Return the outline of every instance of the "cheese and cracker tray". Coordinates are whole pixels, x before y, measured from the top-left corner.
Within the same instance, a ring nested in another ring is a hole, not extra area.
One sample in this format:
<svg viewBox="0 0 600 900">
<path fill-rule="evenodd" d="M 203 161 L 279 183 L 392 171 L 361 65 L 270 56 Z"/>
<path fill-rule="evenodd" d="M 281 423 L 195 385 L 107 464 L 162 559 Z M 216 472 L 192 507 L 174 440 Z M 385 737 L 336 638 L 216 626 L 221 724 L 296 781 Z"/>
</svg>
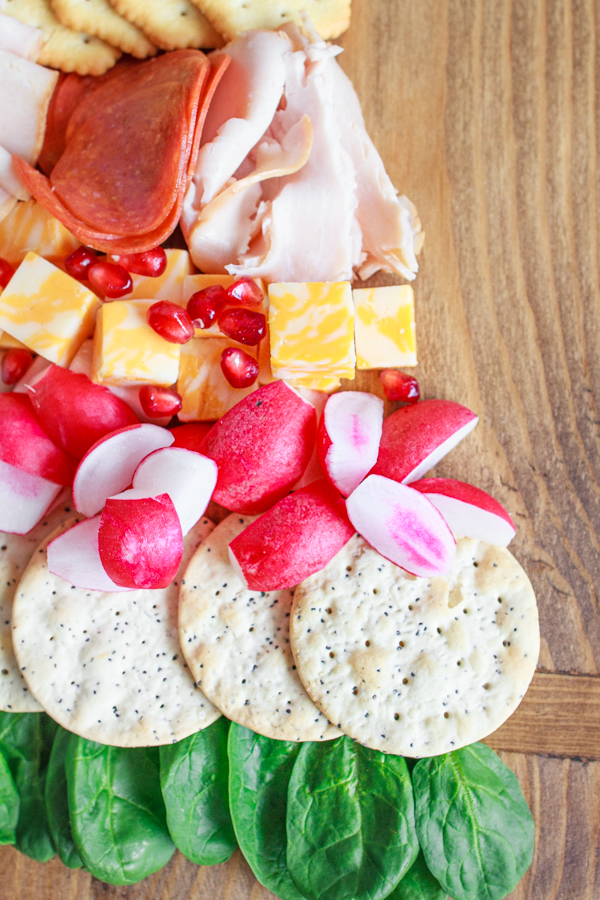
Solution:
<svg viewBox="0 0 600 900">
<path fill-rule="evenodd" d="M 507 547 L 517 531 L 507 510 L 481 488 L 431 472 L 477 426 L 478 416 L 455 399 L 420 399 L 417 364 L 414 294 L 410 283 L 359 286 L 378 271 L 413 282 L 424 237 L 417 210 L 393 185 L 367 132 L 356 92 L 335 59 L 341 49 L 329 42 L 349 25 L 350 0 L 239 3 L 230 0 L 0 0 L 0 718 L 0 841 L 43 863 L 54 856 L 113 885 L 131 885 L 162 868 L 177 849 L 198 866 L 225 862 L 239 846 L 259 881 L 283 900 L 498 900 L 510 893 L 532 862 L 534 823 L 515 776 L 482 741 L 513 714 L 534 676 L 540 645 L 537 605 L 529 578 Z M 352 389 L 357 371 L 380 371 L 380 395 Z"/>
</svg>

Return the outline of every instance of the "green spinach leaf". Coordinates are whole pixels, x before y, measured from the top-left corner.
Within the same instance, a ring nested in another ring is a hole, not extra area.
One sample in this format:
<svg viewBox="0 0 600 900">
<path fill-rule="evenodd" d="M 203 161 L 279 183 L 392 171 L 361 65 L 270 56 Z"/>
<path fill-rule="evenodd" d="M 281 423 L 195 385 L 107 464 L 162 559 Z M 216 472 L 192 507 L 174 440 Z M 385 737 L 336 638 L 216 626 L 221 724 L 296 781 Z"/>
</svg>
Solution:
<svg viewBox="0 0 600 900">
<path fill-rule="evenodd" d="M 446 892 L 430 872 L 425 862 L 422 852 L 419 852 L 417 859 L 408 872 L 402 879 L 397 888 L 388 896 L 387 900 L 446 900 L 447 896 Z"/>
<path fill-rule="evenodd" d="M 49 827 L 54 845 L 63 864 L 70 868 L 79 868 L 83 865 L 74 843 L 69 814 L 65 765 L 67 748 L 71 734 L 59 726 L 54 739 L 47 772 L 45 788 L 45 799 Z"/>
<path fill-rule="evenodd" d="M 229 766 L 227 752 L 229 721 L 223 715 L 209 727 L 174 744 L 160 747 L 160 769 L 162 793 L 166 808 L 168 829 L 178 849 L 191 861 L 200 865 L 211 865 L 227 861 L 237 847 L 229 809 L 228 786 Z"/>
<path fill-rule="evenodd" d="M 16 713 L 0 712 L 0 750 L 6 759 L 20 797 L 20 808 L 16 834 L 16 848 L 39 863 L 53 859 L 55 852 L 48 825 L 44 796 L 46 772 L 54 735 L 57 725 L 44 713 Z"/>
<path fill-rule="evenodd" d="M 286 827 L 286 813 L 288 786 L 294 763 L 300 750 L 300 744 L 270 739 L 236 724 L 231 724 L 228 747 L 230 771 L 229 788 L 232 819 L 238 843 L 257 880 L 283 900 L 304 900 L 292 881 L 286 865 L 287 840 Z"/>
<path fill-rule="evenodd" d="M 72 735 L 67 746 L 66 765 L 70 819 L 77 849 L 87 869 L 100 880 L 117 885 L 133 884 L 162 868 L 170 859 L 175 849 L 167 830 L 165 809 L 160 788 L 159 748 L 141 748 L 129 749 L 107 746 Z"/>
<path fill-rule="evenodd" d="M 490 748 L 478 743 L 438 757 L 419 760 L 413 772 L 417 829 L 420 843 L 428 868 L 446 891 L 456 900 L 499 900 L 511 892 L 531 864 L 534 842 L 534 826 L 532 817 L 515 776 Z"/>
<path fill-rule="evenodd" d="M 16 843 L 16 830 L 19 816 L 20 798 L 7 762 L 4 756 L 0 751 L 0 845 Z"/>
<path fill-rule="evenodd" d="M 287 823 L 288 846 L 287 861 L 291 876 L 300 891 L 310 900 L 381 900 L 393 890 L 413 863 L 419 851 L 415 829 L 413 793 L 405 759 L 365 748 L 344 736 L 331 742 L 303 744 L 295 764 L 288 789 Z"/>
</svg>

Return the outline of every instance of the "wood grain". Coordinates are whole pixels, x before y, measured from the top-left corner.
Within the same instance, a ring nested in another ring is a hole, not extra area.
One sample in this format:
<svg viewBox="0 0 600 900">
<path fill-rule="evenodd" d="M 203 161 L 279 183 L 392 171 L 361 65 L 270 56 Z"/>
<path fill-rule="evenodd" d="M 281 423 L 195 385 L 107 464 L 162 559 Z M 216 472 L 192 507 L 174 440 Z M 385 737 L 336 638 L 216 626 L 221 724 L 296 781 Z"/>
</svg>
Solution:
<svg viewBox="0 0 600 900">
<path fill-rule="evenodd" d="M 396 185 L 417 203 L 427 236 L 415 287 L 420 365 L 417 372 L 424 396 L 456 399 L 479 412 L 481 426 L 439 466 L 438 473 L 465 479 L 489 491 L 507 506 L 519 526 L 512 548 L 532 579 L 539 601 L 542 638 L 540 669 L 519 711 L 488 741 L 516 772 L 537 821 L 535 863 L 512 895 L 513 900 L 600 900 L 600 512 L 600 292 L 598 238 L 600 231 L 600 6 L 596 0 L 353 0 L 353 16 L 340 62 L 356 84 L 369 130 Z M 0 853 L 0 900 L 117 898 L 162 900 L 264 900 L 271 895 L 256 883 L 239 853 L 226 865 L 200 870 L 178 855 L 162 872 L 133 889 L 110 888 L 81 873 L 71 873 L 55 862 L 42 867 L 5 848 Z M 380 392 L 377 376 L 363 373 L 354 386 Z M 378 276 L 375 283 L 390 283 L 390 277 Z"/>
</svg>

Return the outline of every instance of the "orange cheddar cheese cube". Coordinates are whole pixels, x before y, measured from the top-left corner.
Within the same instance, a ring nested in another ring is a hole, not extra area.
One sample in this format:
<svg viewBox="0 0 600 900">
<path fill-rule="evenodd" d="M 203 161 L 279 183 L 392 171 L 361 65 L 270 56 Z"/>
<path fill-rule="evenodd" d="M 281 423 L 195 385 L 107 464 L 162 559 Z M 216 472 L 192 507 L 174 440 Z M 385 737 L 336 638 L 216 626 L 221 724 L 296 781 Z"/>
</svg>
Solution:
<svg viewBox="0 0 600 900">
<path fill-rule="evenodd" d="M 93 333 L 96 311 L 102 303 L 95 293 L 45 259 L 33 253 L 28 253 L 0 296 L 0 329 L 24 344 L 31 350 L 52 362 L 64 366 L 68 366 L 81 344 Z"/>
<path fill-rule="evenodd" d="M 221 353 L 227 348 L 233 346 L 241 347 L 248 355 L 256 357 L 256 348 L 243 346 L 223 337 L 203 337 L 193 339 L 181 347 L 181 357 L 177 390 L 182 399 L 182 408 L 178 414 L 179 419 L 186 422 L 193 421 L 212 421 L 221 417 L 238 402 L 258 388 L 258 381 L 248 388 L 233 388 L 225 377 L 221 368 Z"/>
<path fill-rule="evenodd" d="M 146 317 L 147 311 L 154 301 L 128 300 L 104 303 L 98 313 L 95 331 L 92 370 L 92 381 L 119 386 L 151 384 L 169 387 L 176 382 L 178 375 L 181 345 L 169 342 L 159 335 L 147 324 Z"/>
<path fill-rule="evenodd" d="M 185 279 L 193 272 L 193 266 L 188 252 L 184 250 L 172 249 L 166 249 L 167 267 L 164 273 L 157 277 L 151 277 L 132 274 L 133 290 L 122 299 L 163 300 L 168 300 L 175 303 L 181 304 L 183 300 L 183 287 Z"/>
<path fill-rule="evenodd" d="M 366 289 L 357 289 L 353 291 L 355 307 L 355 333 L 357 364 L 358 369 L 366 369 L 392 367 L 409 367 L 417 365 L 416 338 L 414 311 L 414 295 L 412 287 L 408 285 L 397 285 Z"/>
<path fill-rule="evenodd" d="M 289 380 L 292 384 L 295 379 L 315 381 L 345 378 L 353 379 L 355 375 L 354 312 L 350 282 L 332 282 L 328 283 L 277 283 L 269 285 L 269 320 L 272 372 L 275 377 Z"/>
<path fill-rule="evenodd" d="M 80 245 L 80 241 L 40 204 L 32 199 L 25 202 L 18 203 L 11 213 L 0 222 L 0 256 L 14 266 L 18 266 L 29 252 L 33 252 L 54 262 L 60 262 Z"/>
</svg>

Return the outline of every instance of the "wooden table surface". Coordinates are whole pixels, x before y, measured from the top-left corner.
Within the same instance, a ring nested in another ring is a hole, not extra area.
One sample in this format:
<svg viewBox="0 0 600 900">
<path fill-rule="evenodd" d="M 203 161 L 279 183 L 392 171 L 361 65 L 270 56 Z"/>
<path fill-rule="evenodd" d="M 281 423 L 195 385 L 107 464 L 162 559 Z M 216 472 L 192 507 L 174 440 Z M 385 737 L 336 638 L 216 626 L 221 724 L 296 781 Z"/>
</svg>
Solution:
<svg viewBox="0 0 600 900">
<path fill-rule="evenodd" d="M 488 741 L 517 773 L 537 823 L 537 843 L 533 866 L 511 896 L 515 900 L 600 900 L 600 516 L 600 293 L 598 256 L 600 132 L 600 4 L 586 0 L 353 0 L 352 28 L 341 40 L 346 52 L 340 57 L 362 100 L 367 125 L 395 184 L 417 204 L 427 236 L 415 287 L 420 366 L 417 371 L 423 396 L 452 398 L 476 410 L 482 420 L 477 430 L 439 466 L 437 473 L 466 479 L 492 493 L 507 506 L 519 527 L 512 548 L 534 583 L 540 609 L 542 644 L 538 673 L 520 710 Z M 178 854 L 166 869 L 134 888 L 112 888 L 54 862 L 41 866 L 5 847 L 0 854 L 0 900 L 85 900 L 92 897 L 155 900 L 265 900 L 272 895 L 257 884 L 239 853 L 227 864 L 200 870 Z M 374 375 L 358 378 L 357 387 L 379 390 Z"/>
</svg>

